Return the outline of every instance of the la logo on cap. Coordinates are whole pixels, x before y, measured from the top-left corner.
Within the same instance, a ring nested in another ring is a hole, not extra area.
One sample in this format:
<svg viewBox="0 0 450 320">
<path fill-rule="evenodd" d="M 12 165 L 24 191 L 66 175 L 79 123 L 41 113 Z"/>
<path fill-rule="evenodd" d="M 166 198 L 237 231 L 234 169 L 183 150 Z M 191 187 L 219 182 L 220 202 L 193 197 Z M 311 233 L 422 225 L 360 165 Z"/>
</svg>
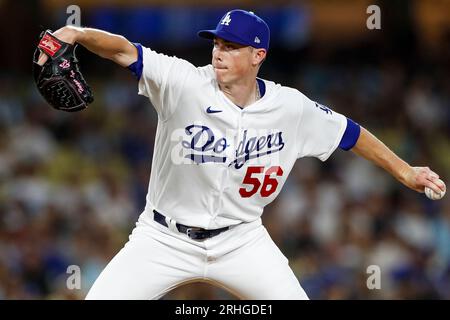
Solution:
<svg viewBox="0 0 450 320">
<path fill-rule="evenodd" d="M 222 18 L 221 25 L 224 25 L 229 26 L 229 25 L 231 21 L 230 13 L 229 11 L 223 19 Z"/>
</svg>

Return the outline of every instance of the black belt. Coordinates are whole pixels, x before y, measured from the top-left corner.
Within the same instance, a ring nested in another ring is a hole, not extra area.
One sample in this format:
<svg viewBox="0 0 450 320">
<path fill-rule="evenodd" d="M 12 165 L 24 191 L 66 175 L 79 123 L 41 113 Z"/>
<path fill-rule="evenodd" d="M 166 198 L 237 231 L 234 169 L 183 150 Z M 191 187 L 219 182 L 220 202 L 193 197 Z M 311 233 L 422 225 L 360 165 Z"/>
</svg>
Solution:
<svg viewBox="0 0 450 320">
<path fill-rule="evenodd" d="M 229 229 L 229 227 L 224 227 L 222 228 L 209 230 L 195 227 L 191 227 L 176 223 L 176 227 L 178 231 L 185 234 L 190 238 L 196 240 L 200 240 L 213 237 Z M 155 210 L 153 210 L 154 216 L 154 220 L 163 226 L 168 227 L 168 225 L 166 221 L 166 217 Z"/>
</svg>

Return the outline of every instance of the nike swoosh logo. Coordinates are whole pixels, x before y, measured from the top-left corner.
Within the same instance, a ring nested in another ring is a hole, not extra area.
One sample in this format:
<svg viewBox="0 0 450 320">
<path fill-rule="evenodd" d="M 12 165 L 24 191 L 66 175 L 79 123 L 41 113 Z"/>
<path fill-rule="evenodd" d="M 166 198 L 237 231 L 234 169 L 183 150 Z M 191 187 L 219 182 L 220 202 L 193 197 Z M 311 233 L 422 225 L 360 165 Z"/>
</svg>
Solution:
<svg viewBox="0 0 450 320">
<path fill-rule="evenodd" d="M 218 113 L 223 111 L 221 110 L 212 110 L 211 107 L 208 107 L 206 111 L 208 111 L 206 112 L 210 114 L 213 113 Z"/>
</svg>

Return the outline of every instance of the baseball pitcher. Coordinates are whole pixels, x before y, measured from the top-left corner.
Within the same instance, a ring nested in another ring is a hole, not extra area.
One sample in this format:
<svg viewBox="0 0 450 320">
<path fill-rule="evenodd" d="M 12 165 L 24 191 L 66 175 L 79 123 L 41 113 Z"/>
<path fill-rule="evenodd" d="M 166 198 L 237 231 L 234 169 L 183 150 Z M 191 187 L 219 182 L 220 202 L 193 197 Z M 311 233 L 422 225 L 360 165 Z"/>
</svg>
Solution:
<svg viewBox="0 0 450 320">
<path fill-rule="evenodd" d="M 197 35 L 212 41 L 212 59 L 209 65 L 197 67 L 185 60 L 159 53 L 138 43 L 132 43 L 123 37 L 95 29 L 66 26 L 50 34 L 52 40 L 71 45 L 80 44 L 92 52 L 131 70 L 138 80 L 138 93 L 148 98 L 158 114 L 158 122 L 146 206 L 127 242 L 101 273 L 87 295 L 86 299 L 158 299 L 176 287 L 188 282 L 205 281 L 221 287 L 242 299 L 309 299 L 289 265 L 288 260 L 275 244 L 261 222 L 264 207 L 275 199 L 280 192 L 296 160 L 303 157 L 316 157 L 325 162 L 336 149 L 350 150 L 383 168 L 399 181 L 413 190 L 423 193 L 426 187 L 436 195 L 445 193 L 445 185 L 429 167 L 413 167 L 401 159 L 364 128 L 347 117 L 307 97 L 297 90 L 257 77 L 259 69 L 268 55 L 270 36 L 269 26 L 253 12 L 233 10 L 224 15 L 213 30 L 202 30 Z M 48 55 L 43 51 L 36 63 L 40 66 L 48 63 Z"/>
</svg>

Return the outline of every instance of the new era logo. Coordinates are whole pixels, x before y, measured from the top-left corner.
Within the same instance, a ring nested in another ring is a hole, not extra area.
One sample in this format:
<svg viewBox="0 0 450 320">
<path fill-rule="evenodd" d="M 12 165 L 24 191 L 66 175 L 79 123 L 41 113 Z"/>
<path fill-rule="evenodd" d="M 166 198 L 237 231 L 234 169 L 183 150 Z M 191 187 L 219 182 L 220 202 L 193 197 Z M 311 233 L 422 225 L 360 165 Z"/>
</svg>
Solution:
<svg viewBox="0 0 450 320">
<path fill-rule="evenodd" d="M 261 42 L 259 38 L 257 37 L 255 37 L 254 42 L 259 44 Z"/>
</svg>

